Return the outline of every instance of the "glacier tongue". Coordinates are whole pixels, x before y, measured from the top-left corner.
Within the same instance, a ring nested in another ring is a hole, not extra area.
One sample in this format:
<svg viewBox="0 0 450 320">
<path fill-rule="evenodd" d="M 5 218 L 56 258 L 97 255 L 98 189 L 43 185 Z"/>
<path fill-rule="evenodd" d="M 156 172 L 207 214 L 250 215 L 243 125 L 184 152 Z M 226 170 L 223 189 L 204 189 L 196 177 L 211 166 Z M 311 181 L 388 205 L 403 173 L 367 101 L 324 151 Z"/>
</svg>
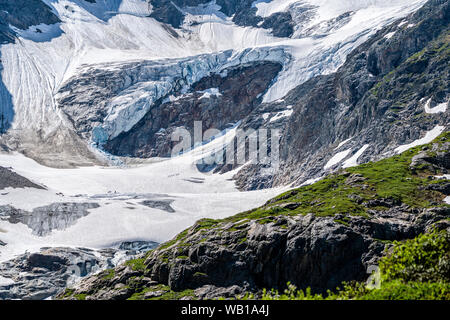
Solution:
<svg viewBox="0 0 450 320">
<path fill-rule="evenodd" d="M 187 89 L 189 86 L 212 73 L 219 73 L 227 68 L 245 63 L 256 61 L 272 61 L 284 64 L 290 59 L 282 48 L 270 47 L 246 50 L 234 56 L 232 51 L 227 51 L 216 54 L 212 54 L 197 56 L 166 65 L 163 60 L 159 66 L 146 71 L 150 77 L 157 75 L 157 79 L 148 82 L 140 83 L 130 87 L 122 94 L 120 94 L 111 101 L 110 109 L 103 125 L 100 126 L 106 134 L 100 136 L 110 139 L 117 137 L 122 132 L 129 131 L 149 110 L 151 106 L 155 101 L 168 95 L 173 92 L 177 84 L 182 86 Z M 93 142 L 102 143 L 107 141 L 95 141 Z"/>
</svg>

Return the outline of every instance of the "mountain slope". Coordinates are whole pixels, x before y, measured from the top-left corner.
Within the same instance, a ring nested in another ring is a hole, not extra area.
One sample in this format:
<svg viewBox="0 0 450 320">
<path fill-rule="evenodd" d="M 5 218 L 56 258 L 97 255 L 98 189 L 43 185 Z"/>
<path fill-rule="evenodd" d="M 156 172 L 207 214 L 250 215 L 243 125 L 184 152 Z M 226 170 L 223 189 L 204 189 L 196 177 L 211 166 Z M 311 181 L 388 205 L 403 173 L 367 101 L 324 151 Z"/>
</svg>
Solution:
<svg viewBox="0 0 450 320">
<path fill-rule="evenodd" d="M 284 133 L 280 143 L 282 164 L 278 172 L 267 174 L 263 166 L 248 166 L 237 175 L 238 184 L 241 188 L 250 189 L 290 183 L 298 185 L 310 180 L 319 178 L 325 173 L 336 168 L 380 159 L 403 150 L 400 146 L 409 144 L 422 139 L 430 141 L 445 129 L 450 121 L 448 104 L 450 98 L 449 85 L 449 20 L 449 1 L 430 1 L 417 12 L 381 30 L 372 38 L 349 54 L 346 62 L 335 74 L 314 78 L 291 91 L 282 101 L 272 105 L 263 105 L 241 125 L 245 128 L 271 127 L 260 116 L 271 110 L 285 110 L 290 106 L 293 110 L 292 115 L 276 124 Z M 436 113 L 429 110 L 436 106 Z"/>
<path fill-rule="evenodd" d="M 72 298 L 81 296 L 88 299 L 123 299 L 132 298 L 147 299 L 159 297 L 173 290 L 172 299 L 187 296 L 200 298 L 229 297 L 248 291 L 257 291 L 266 288 L 283 288 L 288 281 L 302 289 L 310 286 L 314 292 L 324 292 L 328 289 L 335 289 L 342 281 L 365 280 L 370 266 L 374 266 L 392 241 L 410 239 L 436 228 L 449 230 L 449 183 L 442 174 L 449 169 L 450 148 L 450 133 L 446 132 L 426 146 L 414 148 L 391 158 L 340 171 L 312 185 L 292 190 L 269 201 L 264 206 L 221 220 L 203 219 L 170 241 L 147 253 L 140 259 L 132 260 L 117 268 L 83 280 L 75 289 L 61 294 L 60 298 Z"/>
<path fill-rule="evenodd" d="M 425 1 L 366 1 L 355 7 L 353 1 L 344 1 L 338 5 L 330 5 L 325 1 L 311 0 L 305 2 L 278 0 L 268 4 L 241 0 L 222 0 L 215 4 L 204 1 L 187 2 L 131 0 L 101 1 L 72 0 L 68 2 L 33 0 L 37 11 L 25 12 L 27 25 L 12 26 L 16 42 L 1 45 L 2 81 L 0 85 L 4 118 L 8 129 L 0 138 L 13 150 L 20 151 L 42 163 L 56 167 L 104 163 L 109 160 L 101 156 L 102 146 L 109 143 L 115 145 L 105 149 L 118 155 L 154 156 L 152 152 L 144 153 L 137 150 L 126 150 L 127 139 L 122 140 L 115 138 L 132 130 L 136 133 L 142 125 L 138 123 L 171 96 L 178 98 L 204 78 L 220 74 L 227 69 L 250 63 L 257 65 L 264 62 L 280 63 L 283 67 L 270 84 L 263 88 L 260 99 L 266 103 L 283 97 L 292 88 L 316 75 L 332 72 L 343 63 L 347 54 L 374 34 L 377 29 L 420 8 Z M 7 19 L 12 21 L 21 4 L 4 0 L 8 14 Z M 149 150 L 157 148 L 154 139 L 149 139 L 148 145 L 135 147 Z M 86 110 L 95 109 L 89 117 L 85 116 Z M 140 134 L 146 137 L 154 133 L 145 131 Z M 185 126 L 190 126 L 190 119 L 186 119 Z M 208 118 L 195 119 L 207 122 Z M 93 100 L 102 102 L 93 105 Z"/>
</svg>

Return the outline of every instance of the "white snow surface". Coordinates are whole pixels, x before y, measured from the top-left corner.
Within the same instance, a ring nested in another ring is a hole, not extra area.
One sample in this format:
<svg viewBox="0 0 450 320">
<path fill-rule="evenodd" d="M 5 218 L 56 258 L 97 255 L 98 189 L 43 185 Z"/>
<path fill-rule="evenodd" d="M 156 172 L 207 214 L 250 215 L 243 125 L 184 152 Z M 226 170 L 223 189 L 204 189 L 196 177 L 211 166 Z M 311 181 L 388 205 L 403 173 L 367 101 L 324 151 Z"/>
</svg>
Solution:
<svg viewBox="0 0 450 320">
<path fill-rule="evenodd" d="M 369 144 L 366 144 L 358 150 L 353 156 L 344 162 L 343 167 L 343 168 L 347 168 L 357 166 L 358 164 L 357 160 L 358 160 L 360 156 L 364 153 L 369 146 Z"/>
<path fill-rule="evenodd" d="M 61 126 L 72 126 L 57 106 L 55 94 L 62 85 L 84 67 L 107 63 L 146 60 L 157 60 L 163 63 L 165 59 L 194 57 L 198 62 L 191 79 L 195 81 L 210 72 L 219 71 L 229 65 L 260 60 L 278 61 L 285 66 L 264 97 L 264 103 L 280 99 L 293 88 L 314 76 L 333 72 L 343 63 L 348 53 L 385 25 L 407 15 L 424 4 L 425 0 L 388 0 L 344 1 L 306 0 L 306 2 L 317 7 L 316 15 L 310 22 L 310 27 L 351 10 L 356 12 L 349 23 L 321 38 L 284 39 L 273 37 L 267 29 L 236 26 L 229 17 L 224 16 L 213 2 L 205 6 L 183 9 L 188 16 L 182 29 L 173 31 L 148 16 L 149 8 L 145 0 L 102 0 L 92 4 L 82 0 L 45 0 L 63 22 L 50 26 L 41 25 L 31 27 L 27 30 L 18 30 L 20 41 L 0 47 L 3 67 L 2 78 L 6 88 L 11 95 L 14 108 L 14 119 L 11 132 L 19 134 L 26 131 L 35 132 L 39 129 L 43 136 L 49 135 Z M 150 103 L 160 96 L 149 96 L 149 103 L 143 107 L 138 100 L 144 93 L 154 90 L 164 96 L 175 80 L 168 77 L 163 84 L 155 84 L 153 88 L 146 87 L 130 96 L 119 97 L 112 104 L 103 128 L 112 138 L 127 129 L 142 118 Z M 259 1 L 255 5 L 259 12 L 266 6 L 264 15 L 284 10 L 296 1 L 288 0 Z M 233 53 L 228 59 L 211 64 L 219 52 L 232 49 Z M 204 57 L 210 55 L 210 59 Z"/>
<path fill-rule="evenodd" d="M 19 38 L 16 44 L 1 45 L 2 80 L 11 97 L 14 108 L 14 120 L 10 132 L 20 137 L 26 132 L 37 132 L 45 138 L 62 127 L 72 127 L 57 104 L 55 95 L 64 84 L 87 68 L 112 68 L 125 62 L 150 60 L 176 66 L 160 80 L 119 96 L 112 103 L 102 128 L 112 138 L 142 118 L 152 99 L 158 99 L 168 93 L 175 80 L 173 75 L 181 72 L 192 83 L 212 72 L 220 72 L 228 67 L 254 61 L 277 61 L 283 64 L 283 69 L 264 96 L 264 102 L 275 101 L 285 96 L 290 90 L 314 76 L 333 72 L 344 62 L 347 55 L 382 27 L 420 8 L 427 0 L 346 0 L 340 1 L 304 0 L 318 9 L 306 28 L 334 18 L 347 11 L 355 11 L 349 23 L 319 38 L 307 37 L 298 39 L 276 38 L 266 29 L 238 26 L 218 11 L 219 7 L 213 3 L 199 7 L 181 9 L 188 15 L 183 29 L 173 30 L 149 17 L 150 9 L 145 0 L 98 0 L 94 3 L 78 0 L 44 0 L 63 22 L 51 26 L 41 25 L 31 27 L 27 30 L 17 30 Z M 101 205 L 66 230 L 54 231 L 46 237 L 36 237 L 26 225 L 0 221 L 0 239 L 8 244 L 0 249 L 0 260 L 5 260 L 27 251 L 35 251 L 44 246 L 79 246 L 97 248 L 109 246 L 120 241 L 139 240 L 166 241 L 201 218 L 221 218 L 262 205 L 268 199 L 283 192 L 286 188 L 249 192 L 239 192 L 231 179 L 235 171 L 220 175 L 199 173 L 194 162 L 234 134 L 230 132 L 224 136 L 171 160 L 127 168 L 117 167 L 84 167 L 76 169 L 57 169 L 45 167 L 20 154 L 0 154 L 0 166 L 11 167 L 19 174 L 46 186 L 48 190 L 26 189 L 7 189 L 1 191 L 0 205 L 8 205 L 27 210 L 57 202 L 95 202 Z M 259 14 L 264 16 L 287 9 L 299 0 L 256 1 Z M 157 199 L 174 199 L 172 206 L 176 212 L 170 213 L 140 205 L 141 198 L 150 194 Z M 344 160 L 351 149 L 335 154 L 325 167 L 330 167 Z M 173 63 L 174 59 L 188 61 L 190 72 Z M 147 105 L 140 104 L 143 95 L 147 95 Z M 0 94 L 3 103 L 6 95 Z M 289 110 L 281 116 L 289 116 Z"/>
<path fill-rule="evenodd" d="M 340 152 L 335 155 L 325 164 L 324 168 L 325 170 L 330 168 L 339 163 L 347 157 L 351 151 L 351 149 L 348 149 L 341 152 Z"/>
<path fill-rule="evenodd" d="M 126 168 L 110 167 L 85 167 L 77 169 L 56 169 L 43 166 L 20 154 L 0 154 L 0 166 L 10 167 L 19 174 L 35 182 L 46 186 L 48 190 L 29 189 L 1 189 L 0 205 L 8 205 L 25 210 L 60 202 L 91 202 L 100 204 L 99 208 L 89 210 L 90 214 L 77 220 L 75 224 L 64 230 L 54 230 L 49 236 L 41 237 L 33 235 L 31 229 L 22 223 L 14 224 L 0 220 L 0 239 L 8 244 L 0 249 L 0 262 L 9 259 L 28 250 L 32 252 L 47 246 L 78 246 L 94 248 L 108 247 L 112 244 L 130 240 L 149 240 L 159 242 L 166 241 L 202 218 L 223 218 L 262 205 L 269 199 L 287 190 L 287 187 L 257 191 L 241 192 L 236 189 L 234 182 L 230 178 L 237 172 L 233 171 L 222 175 L 200 173 L 195 166 L 195 161 L 204 158 L 225 145 L 235 136 L 236 129 L 232 129 L 222 136 L 203 146 L 194 149 L 178 157 L 154 163 Z M 174 201 L 171 205 L 176 212 L 172 213 L 147 207 L 140 204 L 144 197 L 149 195 L 157 199 L 170 199 Z"/>
<path fill-rule="evenodd" d="M 426 133 L 424 137 L 416 140 L 409 144 L 398 146 L 395 150 L 396 153 L 401 153 L 410 149 L 414 147 L 430 143 L 431 142 L 441 134 L 445 129 L 445 128 L 446 127 L 437 125 L 431 130 Z"/>
<path fill-rule="evenodd" d="M 203 90 L 198 92 L 202 93 L 204 94 L 198 99 L 204 99 L 204 98 L 208 99 L 212 96 L 220 96 L 222 95 L 219 90 L 218 88 L 211 88 L 209 89 Z"/>
<path fill-rule="evenodd" d="M 345 140 L 340 143 L 339 144 L 334 150 L 338 150 L 339 149 L 348 142 L 352 140 L 352 138 L 349 138 Z"/>
<path fill-rule="evenodd" d="M 450 204 L 450 196 L 446 196 L 448 197 L 444 198 L 444 201 L 446 204 Z"/>
<path fill-rule="evenodd" d="M 446 111 L 447 109 L 448 102 L 441 103 L 432 108 L 430 108 L 430 105 L 432 100 L 431 98 L 425 103 L 424 108 L 426 113 L 431 114 L 442 113 Z"/>
</svg>

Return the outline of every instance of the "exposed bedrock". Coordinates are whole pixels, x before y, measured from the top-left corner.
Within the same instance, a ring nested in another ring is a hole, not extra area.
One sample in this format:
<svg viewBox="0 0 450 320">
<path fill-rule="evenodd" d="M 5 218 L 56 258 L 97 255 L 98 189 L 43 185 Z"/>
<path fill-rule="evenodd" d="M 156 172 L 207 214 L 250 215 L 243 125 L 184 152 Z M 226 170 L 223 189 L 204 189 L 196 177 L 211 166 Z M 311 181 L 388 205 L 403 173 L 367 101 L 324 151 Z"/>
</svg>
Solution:
<svg viewBox="0 0 450 320">
<path fill-rule="evenodd" d="M 45 188 L 32 182 L 26 178 L 25 178 L 21 176 L 9 169 L 8 168 L 0 167 L 0 190 L 2 190 L 8 188 L 28 188 L 45 189 Z"/>
<path fill-rule="evenodd" d="M 343 166 L 346 161 L 355 156 L 354 162 L 362 163 L 379 159 L 393 154 L 398 146 L 412 143 L 433 130 L 443 132 L 450 122 L 450 110 L 448 106 L 450 98 L 449 82 L 450 78 L 449 68 L 450 62 L 449 48 L 450 42 L 450 0 L 431 0 L 417 12 L 381 30 L 372 38 L 349 54 L 344 65 L 334 74 L 315 77 L 294 89 L 282 101 L 261 105 L 247 118 L 243 120 L 241 127 L 257 128 L 268 123 L 264 118 L 268 110 L 286 110 L 289 106 L 293 110 L 292 115 L 281 120 L 283 133 L 280 143 L 281 166 L 279 171 L 267 170 L 261 165 L 246 166 L 236 177 L 239 187 L 246 189 L 262 188 L 291 183 L 300 184 L 308 180 L 322 176 L 328 171 Z M 329 160 L 339 152 L 348 152 L 344 159 L 326 166 Z M 432 107 L 441 105 L 441 112 L 431 112 L 425 108 Z"/>
<path fill-rule="evenodd" d="M 448 132 L 433 143 L 381 161 L 339 171 L 312 185 L 290 190 L 267 202 L 261 207 L 219 220 L 203 219 L 165 243 L 135 260 L 114 268 L 114 277 L 106 277 L 109 273 L 105 272 L 82 281 L 67 295 L 58 297 L 72 299 L 81 293 L 87 299 L 149 299 L 162 296 L 165 290 L 186 293 L 192 298 L 209 299 L 223 297 L 231 297 L 247 291 L 260 292 L 265 288 L 285 289 L 288 281 L 302 289 L 311 288 L 313 292 L 323 293 L 334 289 L 344 281 L 365 281 L 395 241 L 411 239 L 434 230 L 450 230 L 450 207 L 443 202 L 450 191 L 448 181 L 430 176 L 447 168 L 450 143 Z"/>
<path fill-rule="evenodd" d="M 24 30 L 29 28 L 30 26 L 42 24 L 54 24 L 60 22 L 60 20 L 52 11 L 50 7 L 45 4 L 42 0 L 0 0 L 0 44 L 15 42 L 15 32 L 9 27 L 12 26 Z"/>
<path fill-rule="evenodd" d="M 202 121 L 203 132 L 211 128 L 222 130 L 248 116 L 261 101 L 262 96 L 282 68 L 280 64 L 271 62 L 256 62 L 258 63 L 245 64 L 225 70 L 220 74 L 215 74 L 204 78 L 192 85 L 189 92 L 170 99 L 163 100 L 158 103 L 129 131 L 121 134 L 107 143 L 105 149 L 115 155 L 142 157 L 169 156 L 174 143 L 171 139 L 171 134 L 179 127 L 183 127 L 193 133 L 194 121 Z"/>
<path fill-rule="evenodd" d="M 15 208 L 9 205 L 0 206 L 0 219 L 14 224 L 19 223 L 23 223 L 33 230 L 33 234 L 40 236 L 45 236 L 49 234 L 54 230 L 63 230 L 75 224 L 77 220 L 89 214 L 89 209 L 94 209 L 100 206 L 96 203 L 54 203 L 47 206 L 39 207 L 32 210 L 31 212 Z"/>
<path fill-rule="evenodd" d="M 97 250 L 93 250 L 88 248 L 69 248 L 65 247 L 47 248 L 42 248 L 39 252 L 31 253 L 26 253 L 11 260 L 0 263 L 0 300 L 22 299 L 25 300 L 42 300 L 53 296 L 58 293 L 67 286 L 72 285 L 80 280 L 84 277 L 107 268 L 111 268 L 124 261 L 132 258 L 136 255 L 144 251 L 153 249 L 158 243 L 143 241 L 132 241 L 120 243 L 116 248 L 110 248 Z"/>
</svg>

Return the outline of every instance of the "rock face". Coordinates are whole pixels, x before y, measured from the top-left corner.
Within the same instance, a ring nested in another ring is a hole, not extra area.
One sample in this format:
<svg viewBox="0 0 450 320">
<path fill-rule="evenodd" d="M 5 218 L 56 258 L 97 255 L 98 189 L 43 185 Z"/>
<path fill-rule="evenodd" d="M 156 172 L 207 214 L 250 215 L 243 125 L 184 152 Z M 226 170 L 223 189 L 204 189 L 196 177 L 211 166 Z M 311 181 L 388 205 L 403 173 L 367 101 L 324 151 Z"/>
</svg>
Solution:
<svg viewBox="0 0 450 320">
<path fill-rule="evenodd" d="M 34 183 L 12 171 L 6 168 L 0 167 L 0 190 L 2 190 L 8 188 L 30 188 L 43 189 L 45 188 L 41 186 Z"/>
<path fill-rule="evenodd" d="M 0 44 L 15 42 L 15 32 L 9 27 L 10 25 L 20 29 L 24 30 L 34 25 L 45 24 L 54 24 L 60 22 L 60 20 L 42 0 L 17 0 L 13 1 L 7 0 L 0 0 Z"/>
<path fill-rule="evenodd" d="M 263 94 L 281 69 L 281 64 L 269 62 L 259 62 L 223 70 L 221 74 L 214 74 L 204 78 L 193 84 L 188 92 L 162 101 L 154 105 L 150 111 L 129 131 L 121 134 L 116 138 L 108 142 L 104 149 L 113 154 L 124 156 L 142 157 L 169 156 L 173 146 L 177 143 L 171 141 L 171 135 L 178 127 L 183 127 L 189 131 L 193 137 L 194 131 L 194 121 L 202 121 L 203 132 L 211 128 L 222 130 L 244 118 L 260 103 Z"/>
<path fill-rule="evenodd" d="M 261 27 L 265 29 L 270 29 L 273 35 L 279 37 L 291 37 L 294 31 L 293 27 L 294 23 L 290 12 L 275 13 L 267 17 L 262 17 L 257 15 L 257 8 L 253 6 L 254 0 L 219 0 L 215 2 L 220 8 L 220 12 L 231 18 L 233 22 L 240 26 L 244 26 Z M 149 0 L 152 7 L 152 12 L 150 16 L 161 22 L 169 24 L 175 28 L 180 28 L 184 22 L 185 10 L 189 7 L 196 7 L 202 5 L 206 7 L 212 1 L 206 0 L 177 0 L 173 1 L 165 0 Z"/>
<path fill-rule="evenodd" d="M 292 190 L 268 202 L 262 207 L 221 220 L 203 219 L 168 242 L 135 260 L 116 268 L 113 278 L 105 280 L 105 274 L 88 278 L 79 284 L 67 298 L 82 295 L 88 299 L 125 299 L 131 297 L 145 299 L 161 296 L 169 290 L 199 298 L 233 297 L 237 294 L 249 291 L 257 292 L 265 288 L 283 289 L 288 281 L 302 289 L 309 287 L 315 292 L 324 292 L 329 289 L 333 290 L 344 281 L 364 281 L 368 276 L 368 270 L 375 265 L 392 241 L 410 239 L 434 229 L 449 229 L 450 206 L 443 204 L 443 200 L 449 193 L 448 182 L 429 175 L 440 174 L 448 169 L 450 138 L 448 133 L 432 144 L 411 150 L 401 155 L 374 163 L 340 171 L 313 185 Z"/>
<path fill-rule="evenodd" d="M 381 30 L 372 38 L 352 52 L 347 58 L 346 63 L 334 74 L 316 77 L 294 89 L 280 102 L 260 106 L 242 123 L 241 127 L 267 127 L 267 122 L 262 119 L 267 110 L 282 110 L 292 106 L 293 115 L 284 118 L 283 135 L 280 144 L 281 167 L 279 171 L 267 172 L 262 165 L 244 168 L 235 178 L 242 189 L 251 189 L 293 183 L 297 185 L 314 178 L 318 178 L 327 172 L 343 165 L 343 161 L 355 156 L 360 164 L 394 154 L 396 147 L 410 143 L 421 138 L 433 129 L 447 127 L 450 121 L 449 102 L 449 42 L 450 2 L 443 0 L 431 0 L 416 13 Z M 348 156 L 329 167 L 325 165 L 336 153 L 347 151 Z M 442 112 L 436 113 L 427 112 L 425 107 L 429 103 L 431 107 L 442 105 Z"/>
<path fill-rule="evenodd" d="M 5 220 L 13 224 L 22 223 L 26 225 L 33 230 L 33 234 L 40 236 L 44 236 L 49 234 L 54 230 L 63 230 L 76 223 L 77 220 L 89 214 L 89 209 L 94 209 L 100 206 L 96 203 L 55 203 L 47 206 L 39 207 L 30 212 L 12 207 L 8 205 L 4 206 L 0 206 L 0 219 Z"/>
<path fill-rule="evenodd" d="M 50 248 L 42 248 L 40 252 L 23 254 L 12 260 L 0 263 L 0 300 L 22 299 L 25 300 L 38 300 L 50 298 L 58 293 L 68 285 L 72 285 L 87 275 L 95 273 L 108 268 L 112 268 L 125 259 L 129 259 L 143 250 L 148 250 L 155 247 L 156 243 L 148 243 L 123 243 L 118 248 L 104 249 L 96 251 L 85 248 L 66 248 L 62 247 Z"/>
</svg>

